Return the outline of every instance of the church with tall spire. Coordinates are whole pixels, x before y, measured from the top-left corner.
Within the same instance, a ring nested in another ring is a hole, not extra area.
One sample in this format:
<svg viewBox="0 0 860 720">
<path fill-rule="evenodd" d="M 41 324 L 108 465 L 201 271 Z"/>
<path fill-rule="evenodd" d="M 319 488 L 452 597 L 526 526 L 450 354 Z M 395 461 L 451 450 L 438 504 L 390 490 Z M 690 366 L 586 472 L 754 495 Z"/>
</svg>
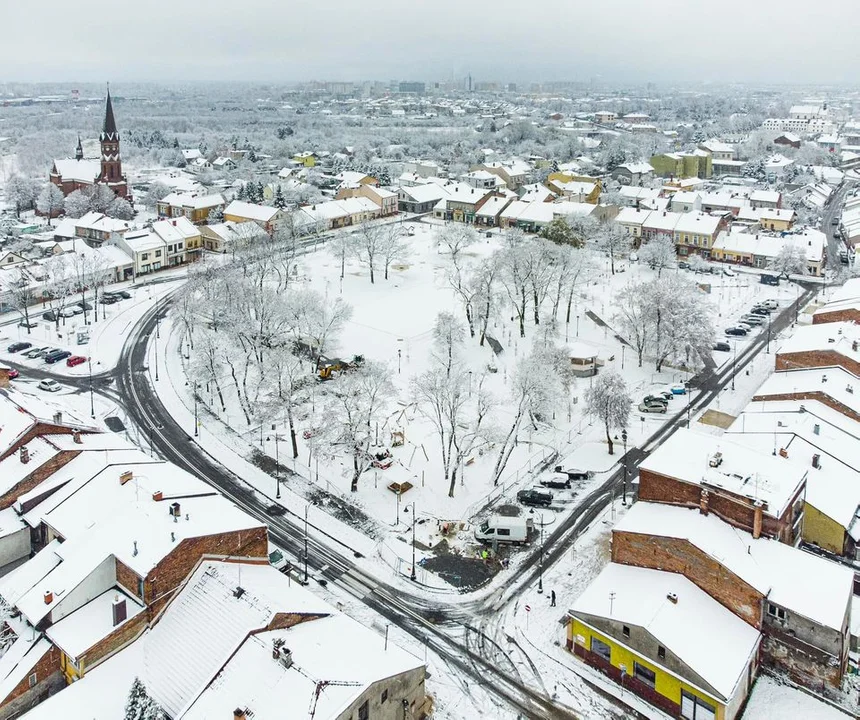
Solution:
<svg viewBox="0 0 860 720">
<path fill-rule="evenodd" d="M 59 159 L 54 161 L 49 178 L 52 183 L 61 189 L 65 196 L 77 190 L 97 184 L 107 185 L 118 197 L 129 198 L 127 180 L 122 171 L 120 147 L 120 135 L 117 128 L 109 86 L 108 86 L 105 104 L 105 112 L 100 137 L 100 155 L 98 159 L 85 157 L 80 137 L 76 146 L 74 158 Z"/>
</svg>

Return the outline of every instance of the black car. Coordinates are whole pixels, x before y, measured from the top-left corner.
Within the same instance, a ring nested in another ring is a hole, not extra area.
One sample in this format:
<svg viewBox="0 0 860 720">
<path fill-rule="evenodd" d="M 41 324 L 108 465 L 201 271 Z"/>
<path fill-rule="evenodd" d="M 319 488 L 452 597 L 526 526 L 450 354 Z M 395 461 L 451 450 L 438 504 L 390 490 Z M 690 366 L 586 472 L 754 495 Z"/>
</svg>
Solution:
<svg viewBox="0 0 860 720">
<path fill-rule="evenodd" d="M 99 303 L 106 305 L 114 304 L 120 301 L 120 298 L 114 295 L 104 295 L 99 299 Z"/>
<path fill-rule="evenodd" d="M 767 317 L 771 314 L 771 310 L 769 308 L 762 306 L 756 306 L 751 309 L 750 313 L 753 314 Z"/>
<path fill-rule="evenodd" d="M 553 497 L 552 493 L 539 491 L 541 490 L 532 489 L 530 490 L 522 490 L 517 493 L 517 500 L 525 505 L 545 506 L 549 506 L 552 502 Z"/>
<path fill-rule="evenodd" d="M 42 318 L 50 322 L 55 322 L 57 319 L 57 315 L 52 309 L 42 314 Z"/>
<path fill-rule="evenodd" d="M 72 356 L 72 352 L 65 350 L 59 350 L 49 354 L 45 356 L 45 362 L 48 364 L 53 364 Z"/>
<path fill-rule="evenodd" d="M 16 342 L 7 347 L 7 351 L 11 353 L 15 353 L 32 347 L 32 343 L 28 342 Z"/>
<path fill-rule="evenodd" d="M 725 329 L 725 334 L 733 336 L 745 336 L 748 334 L 746 329 L 739 327 L 730 327 Z"/>
<path fill-rule="evenodd" d="M 567 476 L 561 475 L 558 475 L 543 479 L 538 482 L 544 487 L 555 489 L 571 489 L 571 481 Z"/>
<path fill-rule="evenodd" d="M 765 284 L 776 286 L 779 286 L 780 280 L 778 276 L 767 274 L 762 274 L 760 277 L 760 283 Z"/>
<path fill-rule="evenodd" d="M 80 307 L 83 309 L 88 311 L 93 309 L 92 305 L 88 302 L 86 301 L 82 301 L 84 302 L 80 302 L 76 303 L 78 307 Z"/>
<path fill-rule="evenodd" d="M 644 404 L 652 405 L 657 404 L 667 406 L 669 401 L 662 395 L 647 395 L 642 399 Z"/>
<path fill-rule="evenodd" d="M 132 296 L 128 291 L 124 290 L 120 290 L 116 291 L 112 291 L 111 294 L 124 299 L 130 299 Z"/>
<path fill-rule="evenodd" d="M 266 512 L 270 515 L 275 516 L 283 516 L 286 512 L 286 508 L 281 505 L 272 503 L 266 508 Z"/>
<path fill-rule="evenodd" d="M 690 267 L 689 263 L 685 261 L 679 261 L 677 265 L 679 269 L 689 269 Z"/>
<path fill-rule="evenodd" d="M 714 343 L 712 347 L 713 351 L 720 351 L 727 352 L 731 351 L 731 346 L 726 342 L 720 341 Z"/>
</svg>

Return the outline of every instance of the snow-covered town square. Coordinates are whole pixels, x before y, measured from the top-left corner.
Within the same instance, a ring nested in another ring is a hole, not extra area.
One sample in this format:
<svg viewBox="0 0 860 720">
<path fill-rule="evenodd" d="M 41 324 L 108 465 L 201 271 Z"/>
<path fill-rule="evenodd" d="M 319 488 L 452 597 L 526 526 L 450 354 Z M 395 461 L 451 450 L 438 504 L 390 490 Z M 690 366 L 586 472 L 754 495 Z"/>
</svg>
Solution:
<svg viewBox="0 0 860 720">
<path fill-rule="evenodd" d="M 192 5 L 116 8 L 107 33 L 108 6 L 49 2 L 43 15 L 24 5 L 4 11 L 11 32 L 0 50 L 0 644 L 0 720 L 430 720 L 771 720 L 860 718 L 860 272 L 860 96 L 849 76 L 858 51 L 813 20 L 801 39 L 796 7 L 728 3 L 754 34 L 694 5 L 662 16 L 633 1 L 528 11 L 508 3 L 415 7 L 399 4 L 229 8 L 215 0 L 201 17 Z M 664 32 L 722 38 L 699 49 L 655 39 Z M 477 39 L 506 39 L 516 62 L 494 60 Z M 789 38 L 810 51 L 786 56 Z"/>
</svg>

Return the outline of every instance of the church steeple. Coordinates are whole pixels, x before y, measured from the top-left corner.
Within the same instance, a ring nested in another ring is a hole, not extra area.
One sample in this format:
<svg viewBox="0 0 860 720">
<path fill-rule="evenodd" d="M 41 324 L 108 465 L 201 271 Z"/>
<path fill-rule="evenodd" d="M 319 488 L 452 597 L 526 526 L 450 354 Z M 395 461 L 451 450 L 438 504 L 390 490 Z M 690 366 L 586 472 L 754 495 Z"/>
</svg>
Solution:
<svg viewBox="0 0 860 720">
<path fill-rule="evenodd" d="M 103 130 L 101 134 L 101 140 L 118 138 L 117 130 L 113 111 L 111 98 L 108 83 L 106 102 L 104 123 L 103 124 Z"/>
<path fill-rule="evenodd" d="M 83 151 L 80 135 L 78 135 L 78 140 L 75 152 L 75 160 L 82 160 L 84 156 Z"/>
</svg>

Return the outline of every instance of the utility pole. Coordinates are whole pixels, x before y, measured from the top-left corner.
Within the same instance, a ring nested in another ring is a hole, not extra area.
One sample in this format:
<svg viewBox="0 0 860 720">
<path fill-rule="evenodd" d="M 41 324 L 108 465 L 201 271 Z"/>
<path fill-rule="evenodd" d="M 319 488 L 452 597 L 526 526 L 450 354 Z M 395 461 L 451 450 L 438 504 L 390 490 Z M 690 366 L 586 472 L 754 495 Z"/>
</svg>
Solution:
<svg viewBox="0 0 860 720">
<path fill-rule="evenodd" d="M 93 384 L 92 378 L 92 374 L 91 357 L 88 357 L 89 382 L 89 386 L 91 406 L 91 418 L 95 418 L 94 407 Z"/>
<path fill-rule="evenodd" d="M 538 593 L 543 593 L 543 523 L 544 517 L 542 511 L 539 515 L 541 524 L 540 529 L 540 544 L 539 567 L 539 572 Z"/>
<path fill-rule="evenodd" d="M 627 433 L 626 428 L 622 430 L 622 439 L 624 448 L 623 467 L 623 488 L 622 505 L 626 506 L 627 504 L 626 494 L 628 474 L 627 453 Z"/>
<path fill-rule="evenodd" d="M 415 503 L 413 500 L 412 507 L 412 521 L 413 519 L 412 528 L 412 559 L 411 580 L 416 581 L 416 569 L 415 565 L 416 561 L 415 544 L 415 532 L 417 520 L 417 517 L 415 513 Z"/>
<path fill-rule="evenodd" d="M 735 339 L 733 346 L 733 363 L 732 368 L 731 389 L 735 390 L 736 361 L 737 340 Z"/>
<path fill-rule="evenodd" d="M 194 437 L 198 437 L 198 382 L 195 380 L 194 387 Z"/>
<path fill-rule="evenodd" d="M 308 580 L 308 512 L 309 504 L 306 504 L 304 516 L 304 583 L 307 584 Z"/>
</svg>

